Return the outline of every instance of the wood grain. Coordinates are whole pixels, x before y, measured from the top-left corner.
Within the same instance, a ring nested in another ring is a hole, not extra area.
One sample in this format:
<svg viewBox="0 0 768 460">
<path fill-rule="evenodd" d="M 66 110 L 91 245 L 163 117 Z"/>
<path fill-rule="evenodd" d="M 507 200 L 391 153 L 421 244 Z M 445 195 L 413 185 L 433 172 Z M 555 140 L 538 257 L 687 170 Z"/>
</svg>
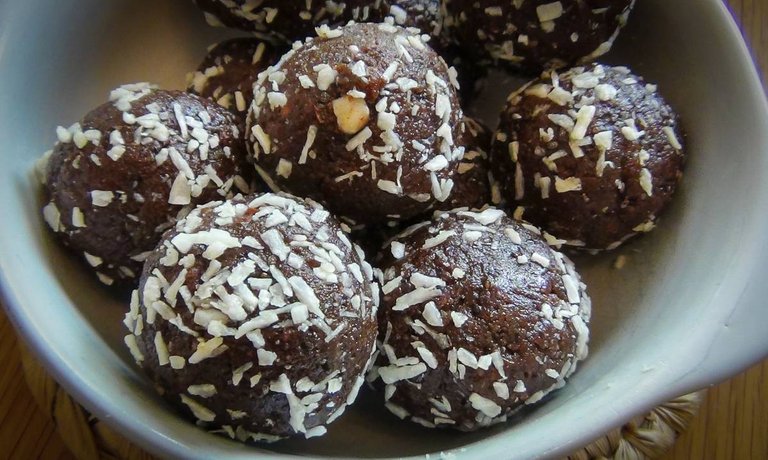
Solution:
<svg viewBox="0 0 768 460">
<path fill-rule="evenodd" d="M 699 414 L 690 428 L 678 441 L 674 448 L 663 460 L 714 459 L 768 459 L 768 360 L 742 374 L 710 390 Z M 0 309 L 0 459 L 20 459 L 73 460 L 73 456 L 69 453 L 48 419 L 36 406 L 23 378 L 16 339 L 4 312 Z M 765 76 L 768 71 L 768 0 L 727 0 L 732 12 L 751 46 L 754 58 Z"/>
<path fill-rule="evenodd" d="M 0 308 L 0 459 L 21 459 L 70 460 L 74 459 L 55 430 L 53 424 L 37 406 L 23 376 L 16 336 L 2 308 Z"/>
<path fill-rule="evenodd" d="M 734 17 L 739 24 L 748 44 L 749 44 L 758 67 L 762 72 L 764 86 L 768 81 L 765 77 L 768 70 L 768 1 L 764 0 L 728 0 L 726 3 L 728 4 Z"/>
<path fill-rule="evenodd" d="M 710 390 L 698 416 L 685 434 L 681 436 L 673 449 L 663 460 L 715 459 L 768 459 L 768 360 Z M 768 0 L 728 0 L 727 2 L 734 17 L 739 24 L 763 77 L 763 84 L 768 90 Z"/>
</svg>

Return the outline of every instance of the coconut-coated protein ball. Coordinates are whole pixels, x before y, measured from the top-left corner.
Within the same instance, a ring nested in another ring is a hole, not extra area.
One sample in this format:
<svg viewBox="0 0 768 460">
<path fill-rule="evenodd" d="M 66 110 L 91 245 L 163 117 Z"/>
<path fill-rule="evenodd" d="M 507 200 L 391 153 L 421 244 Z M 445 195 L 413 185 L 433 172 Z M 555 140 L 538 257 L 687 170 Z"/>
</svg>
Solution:
<svg viewBox="0 0 768 460">
<path fill-rule="evenodd" d="M 187 76 L 187 90 L 194 94 L 215 100 L 218 104 L 236 113 L 242 120 L 244 126 L 245 116 L 253 98 L 253 85 L 259 73 L 276 63 L 286 49 L 279 47 L 257 38 L 235 38 L 218 43 L 211 47 L 198 69 Z"/>
<path fill-rule="evenodd" d="M 389 4 L 383 0 L 346 0 L 342 1 L 322 0 L 194 0 L 199 8 L 203 10 L 207 21 L 213 26 L 226 26 L 254 32 L 263 37 L 290 42 L 296 40 L 302 40 L 306 37 L 314 34 L 315 27 L 322 25 L 339 26 L 351 21 L 362 22 L 381 22 L 389 11 Z"/>
<path fill-rule="evenodd" d="M 83 256 L 94 269 L 102 282 L 108 285 L 118 281 L 130 284 L 139 277 L 144 257 L 155 247 L 163 232 L 194 205 L 226 197 L 234 190 L 248 191 L 248 184 L 241 176 L 244 170 L 246 154 L 242 135 L 232 114 L 211 101 L 184 92 L 159 90 L 145 83 L 122 86 L 112 91 L 108 102 L 92 110 L 79 122 L 67 128 L 59 127 L 57 131 L 58 143 L 44 158 L 45 220 L 64 244 Z"/>
<path fill-rule="evenodd" d="M 453 177 L 465 150 L 457 144 L 462 113 L 456 92 L 455 74 L 435 52 L 425 44 L 422 36 L 388 23 L 375 24 L 352 24 L 338 29 L 320 28 L 319 36 L 298 44 L 273 67 L 261 74 L 254 88 L 255 99 L 248 117 L 248 145 L 259 173 L 271 187 L 318 200 L 351 224 L 371 224 L 410 218 L 426 211 L 436 202 L 444 202 L 451 197 Z"/>
<path fill-rule="evenodd" d="M 629 69 L 596 64 L 573 69 L 563 74 L 551 72 L 509 96 L 492 148 L 492 164 L 499 172 L 494 174 L 504 189 L 509 205 L 519 207 L 516 214 L 542 228 L 568 245 L 591 250 L 614 249 L 633 235 L 653 230 L 659 215 L 671 200 L 682 176 L 685 157 L 678 116 L 659 93 L 656 86 L 631 73 Z"/>
<path fill-rule="evenodd" d="M 534 226 L 509 219 L 500 209 L 488 208 L 481 212 L 457 211 L 440 214 L 431 221 L 408 228 L 384 248 L 381 263 L 382 302 L 379 311 L 379 355 L 368 379 L 384 386 L 385 406 L 396 416 L 427 426 L 470 431 L 505 421 L 509 415 L 522 407 L 536 403 L 549 393 L 561 387 L 587 354 L 591 305 L 584 286 L 570 261 L 560 253 L 550 248 Z"/>
<path fill-rule="evenodd" d="M 537 72 L 545 68 L 555 68 L 592 61 L 609 51 L 625 23 L 634 4 L 633 0 L 445 0 L 446 15 L 445 24 L 451 35 L 463 48 L 473 50 L 477 61 L 490 60 L 509 64 L 520 69 Z"/>
<path fill-rule="evenodd" d="M 361 250 L 352 244 L 338 222 L 319 204 L 285 195 L 262 194 L 206 204 L 195 209 L 166 234 L 146 262 L 139 287 L 124 322 L 130 333 L 124 339 L 135 360 L 158 388 L 164 398 L 201 426 L 241 441 L 270 441 L 296 436 L 309 438 L 325 434 L 327 425 L 336 420 L 355 399 L 375 350 L 376 320 L 379 293 L 370 265 L 363 259 Z"/>
</svg>

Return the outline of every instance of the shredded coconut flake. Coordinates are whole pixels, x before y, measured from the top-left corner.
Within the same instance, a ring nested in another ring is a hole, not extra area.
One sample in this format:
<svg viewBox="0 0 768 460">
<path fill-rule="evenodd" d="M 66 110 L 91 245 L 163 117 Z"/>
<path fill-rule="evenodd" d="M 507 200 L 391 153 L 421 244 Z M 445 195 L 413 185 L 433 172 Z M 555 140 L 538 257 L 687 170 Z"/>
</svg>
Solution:
<svg viewBox="0 0 768 460">
<path fill-rule="evenodd" d="M 496 417 L 501 414 L 501 407 L 497 404 L 491 400 L 480 395 L 476 393 L 472 393 L 469 397 L 469 401 L 473 408 L 481 413 L 486 416 L 491 418 Z"/>
<path fill-rule="evenodd" d="M 446 230 L 441 231 L 434 237 L 426 239 L 422 247 L 424 249 L 428 249 L 440 245 L 446 241 L 452 236 L 456 235 L 456 232 L 452 230 L 446 231 Z"/>
</svg>

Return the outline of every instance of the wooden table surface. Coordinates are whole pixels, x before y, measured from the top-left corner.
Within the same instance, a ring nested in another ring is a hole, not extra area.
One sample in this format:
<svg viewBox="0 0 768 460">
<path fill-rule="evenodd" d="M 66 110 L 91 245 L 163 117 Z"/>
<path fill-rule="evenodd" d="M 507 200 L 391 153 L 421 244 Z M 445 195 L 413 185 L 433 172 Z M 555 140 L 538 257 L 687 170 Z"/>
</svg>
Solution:
<svg viewBox="0 0 768 460">
<path fill-rule="evenodd" d="M 664 460 L 710 459 L 768 459 L 768 361 L 764 361 L 740 375 L 710 390 L 699 414 L 687 432 L 680 437 L 673 450 L 665 456 Z M 36 406 L 23 377 L 16 338 L 4 312 L 0 309 L 0 459 L 73 459 L 48 419 Z M 746 37 L 751 44 L 756 61 L 764 72 L 768 74 L 768 0 L 727 0 Z"/>
</svg>

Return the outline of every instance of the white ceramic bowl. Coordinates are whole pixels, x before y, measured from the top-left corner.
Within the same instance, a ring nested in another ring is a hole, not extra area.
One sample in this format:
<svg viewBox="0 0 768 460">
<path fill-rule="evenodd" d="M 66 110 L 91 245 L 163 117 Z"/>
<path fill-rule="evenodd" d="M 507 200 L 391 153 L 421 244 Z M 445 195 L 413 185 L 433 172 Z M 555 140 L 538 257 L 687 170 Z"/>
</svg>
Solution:
<svg viewBox="0 0 768 460">
<path fill-rule="evenodd" d="M 768 354 L 768 316 L 762 296 L 768 265 L 768 106 L 757 76 L 738 31 L 723 5 L 717 0 L 642 0 L 607 62 L 627 64 L 659 87 L 681 114 L 688 137 L 689 161 L 682 189 L 656 231 L 619 251 L 628 256 L 628 266 L 619 272 L 610 268 L 617 253 L 577 260 L 594 298 L 592 353 L 568 386 L 517 422 L 472 434 L 431 431 L 395 419 L 384 412 L 375 396 L 365 395 L 322 439 L 286 441 L 263 449 L 241 445 L 206 433 L 175 415 L 158 397 L 133 366 L 122 344 L 124 301 L 109 294 L 50 238 L 40 218 L 37 187 L 30 172 L 36 158 L 53 144 L 55 125 L 72 123 L 106 98 L 109 90 L 122 83 L 147 80 L 172 88 L 182 88 L 185 72 L 196 66 L 207 45 L 229 33 L 209 28 L 189 1 L 104 0 L 0 0 L 0 212 L 0 282 L 10 318 L 54 377 L 89 410 L 150 451 L 167 457 L 251 459 L 255 451 L 274 457 L 291 454 L 343 457 L 396 457 L 450 451 L 465 459 L 525 458 L 565 454 L 665 399 L 720 381 Z M 489 99 L 500 106 L 504 93 Z"/>
</svg>

